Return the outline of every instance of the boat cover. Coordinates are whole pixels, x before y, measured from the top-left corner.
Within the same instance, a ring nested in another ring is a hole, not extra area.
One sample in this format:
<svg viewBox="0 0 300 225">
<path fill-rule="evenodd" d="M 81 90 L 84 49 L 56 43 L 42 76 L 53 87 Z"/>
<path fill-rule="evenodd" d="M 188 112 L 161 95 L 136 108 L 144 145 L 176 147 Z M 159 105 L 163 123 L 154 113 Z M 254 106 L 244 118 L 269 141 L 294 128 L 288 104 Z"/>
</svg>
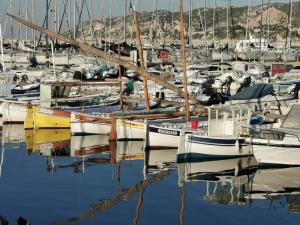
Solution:
<svg viewBox="0 0 300 225">
<path fill-rule="evenodd" d="M 248 88 L 235 94 L 235 95 L 229 97 L 229 100 L 243 100 L 258 99 L 263 97 L 274 93 L 274 89 L 272 84 L 254 84 Z"/>
<path fill-rule="evenodd" d="M 300 131 L 300 121 L 299 117 L 300 113 L 300 104 L 295 104 L 294 106 L 293 104 L 288 114 L 283 122 L 281 126 L 281 128 L 292 129 Z"/>
</svg>

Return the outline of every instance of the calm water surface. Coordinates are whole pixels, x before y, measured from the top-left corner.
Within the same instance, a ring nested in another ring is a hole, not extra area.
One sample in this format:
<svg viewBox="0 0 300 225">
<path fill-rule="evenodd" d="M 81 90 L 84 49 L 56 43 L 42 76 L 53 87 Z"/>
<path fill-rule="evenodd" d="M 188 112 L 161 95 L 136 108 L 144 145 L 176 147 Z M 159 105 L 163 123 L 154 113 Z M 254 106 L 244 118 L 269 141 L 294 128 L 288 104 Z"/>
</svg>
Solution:
<svg viewBox="0 0 300 225">
<path fill-rule="evenodd" d="M 18 217 L 22 217 L 32 224 L 141 224 L 145 225 L 186 224 L 213 224 L 232 225 L 249 224 L 296 225 L 300 224 L 300 167 L 288 168 L 257 169 L 253 158 L 216 161 L 212 162 L 189 162 L 176 164 L 176 150 L 161 150 L 151 151 L 146 154 L 142 151 L 143 142 L 124 142 L 109 146 L 107 138 L 102 136 L 84 137 L 70 137 L 67 132 L 63 136 L 63 131 L 48 131 L 44 133 L 26 133 L 17 138 L 11 135 L 2 137 L 3 145 L 1 152 L 0 203 L 0 217 L 11 224 L 17 224 Z"/>
</svg>

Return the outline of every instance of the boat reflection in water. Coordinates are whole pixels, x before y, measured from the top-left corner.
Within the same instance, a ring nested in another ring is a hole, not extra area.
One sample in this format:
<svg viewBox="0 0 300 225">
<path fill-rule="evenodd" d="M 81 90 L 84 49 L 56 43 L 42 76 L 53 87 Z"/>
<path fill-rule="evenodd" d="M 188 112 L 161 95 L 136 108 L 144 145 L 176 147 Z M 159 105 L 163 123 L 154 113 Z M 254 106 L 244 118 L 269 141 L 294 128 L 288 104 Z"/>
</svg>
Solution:
<svg viewBox="0 0 300 225">
<path fill-rule="evenodd" d="M 144 158 L 144 141 L 117 141 L 116 164 L 117 163 L 121 163 L 121 161 L 128 160 L 143 160 Z"/>
<path fill-rule="evenodd" d="M 90 207 L 85 210 L 82 210 L 82 214 L 63 221 L 54 222 L 53 224 L 65 224 L 72 220 L 77 221 L 84 221 L 88 219 L 96 219 L 99 215 L 100 212 L 105 212 L 113 208 L 118 207 L 121 203 L 129 201 L 136 201 L 135 212 L 127 212 L 135 215 L 132 218 L 132 224 L 139 224 L 141 217 L 145 195 L 148 186 L 161 182 L 170 174 L 169 169 L 163 168 L 159 165 L 166 164 L 169 162 L 176 163 L 176 156 L 177 148 L 172 151 L 168 150 L 166 151 L 158 150 L 148 151 L 144 152 L 144 141 L 119 141 L 114 144 L 110 142 L 110 149 L 116 147 L 115 157 L 116 155 L 116 163 L 114 166 L 118 168 L 117 172 L 112 177 L 115 182 L 116 188 L 116 193 L 110 198 L 102 200 L 98 202 L 90 203 Z M 134 182 L 128 183 L 124 178 L 121 179 L 122 170 L 125 170 L 132 167 L 128 167 L 128 162 L 132 162 L 135 160 L 145 160 L 146 163 L 137 171 L 131 171 L 131 180 L 135 175 Z M 140 172 L 145 172 L 149 167 L 154 167 L 158 168 L 155 173 L 149 173 L 142 176 Z M 122 180 L 126 185 L 121 185 Z M 137 202 L 135 199 L 137 194 Z"/>
<path fill-rule="evenodd" d="M 214 161 L 192 162 L 185 162 L 177 164 L 179 177 L 179 186 L 182 187 L 187 183 L 193 182 L 206 183 L 206 193 L 203 194 L 203 200 L 219 204 L 230 204 L 247 205 L 253 208 L 264 208 L 270 210 L 277 210 L 281 209 L 293 212 L 300 212 L 300 167 L 270 168 L 260 168 L 254 156 L 249 158 L 231 159 Z"/>
<path fill-rule="evenodd" d="M 154 174 L 158 172 L 160 172 L 164 170 L 167 171 L 172 169 L 176 169 L 176 167 L 177 147 L 173 149 L 147 149 L 145 152 L 145 160 L 144 158 L 145 172 L 147 174 Z"/>
<path fill-rule="evenodd" d="M 4 145 L 9 144 L 18 144 L 25 141 L 24 125 L 22 124 L 4 124 L 2 128 L 2 141 Z"/>
<path fill-rule="evenodd" d="M 46 164 L 49 171 L 52 172 L 59 168 L 64 168 L 73 167 L 75 172 L 84 172 L 85 167 L 97 163 L 110 163 L 110 148 L 107 135 L 78 136 L 71 136 L 70 129 L 40 129 L 36 130 L 26 130 L 25 134 L 28 154 L 37 153 L 47 158 Z"/>
<path fill-rule="evenodd" d="M 288 167 L 284 168 L 260 168 L 256 173 L 253 179 L 251 192 L 250 192 L 252 201 L 253 200 L 252 204 L 256 207 L 261 207 L 262 203 L 263 202 L 267 203 L 264 206 L 270 209 L 278 210 L 279 209 L 286 209 L 291 212 L 300 212 L 300 167 Z M 261 204 L 255 204 L 259 202 Z"/>
<path fill-rule="evenodd" d="M 241 158 L 237 158 L 224 160 L 211 161 L 189 162 L 177 163 L 179 179 L 179 186 L 183 187 L 185 183 L 196 182 L 206 183 L 206 192 L 203 197 L 204 200 L 220 204 L 236 204 L 243 205 L 250 201 L 246 197 L 249 191 L 253 177 L 258 166 L 258 164 L 254 157 L 245 157 Z"/>
</svg>

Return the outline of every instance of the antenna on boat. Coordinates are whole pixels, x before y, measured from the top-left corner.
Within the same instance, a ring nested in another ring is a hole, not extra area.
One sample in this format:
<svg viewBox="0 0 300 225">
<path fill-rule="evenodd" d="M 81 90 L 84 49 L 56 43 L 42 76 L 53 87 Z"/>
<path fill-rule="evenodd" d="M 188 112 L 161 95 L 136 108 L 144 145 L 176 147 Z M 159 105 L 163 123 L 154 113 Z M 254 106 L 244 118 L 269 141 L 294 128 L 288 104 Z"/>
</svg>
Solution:
<svg viewBox="0 0 300 225">
<path fill-rule="evenodd" d="M 182 48 L 182 59 L 184 71 L 184 77 L 183 82 L 184 80 L 184 85 L 185 95 L 184 93 L 185 100 L 185 104 L 186 118 L 187 122 L 188 122 L 190 118 L 189 111 L 189 98 L 187 86 L 188 79 L 187 78 L 187 71 L 186 54 L 185 37 L 184 26 L 183 7 L 183 0 L 180 0 L 180 24 Z"/>
</svg>

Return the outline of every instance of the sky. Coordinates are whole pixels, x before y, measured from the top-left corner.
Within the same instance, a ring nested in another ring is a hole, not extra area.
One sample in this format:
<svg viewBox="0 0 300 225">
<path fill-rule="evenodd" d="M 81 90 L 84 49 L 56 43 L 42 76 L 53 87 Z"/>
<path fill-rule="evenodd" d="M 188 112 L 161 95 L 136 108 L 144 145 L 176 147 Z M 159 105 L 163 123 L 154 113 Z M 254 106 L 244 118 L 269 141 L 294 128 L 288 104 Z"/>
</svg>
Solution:
<svg viewBox="0 0 300 225">
<path fill-rule="evenodd" d="M 46 9 L 45 11 L 46 0 L 4 0 L 0 0 L 0 24 L 5 33 L 7 33 L 10 22 L 4 14 L 8 12 L 17 15 L 21 15 L 25 20 L 26 16 L 26 2 L 27 4 L 27 15 L 30 21 L 32 12 L 31 7 L 32 1 L 36 2 L 35 3 L 36 23 L 40 25 L 43 23 L 44 18 Z M 126 0 L 85 0 L 87 4 L 88 8 L 90 8 L 92 2 L 92 10 L 91 12 L 92 18 L 97 18 L 103 16 L 109 16 L 111 11 L 112 16 L 120 16 L 124 14 L 124 3 Z M 166 10 L 179 11 L 179 1 L 181 0 L 131 0 L 134 5 L 135 3 L 137 9 L 143 11 L 151 11 L 155 10 L 155 2 L 157 1 L 158 9 L 162 9 Z M 54 2 L 57 2 L 60 14 L 61 16 L 63 13 L 63 3 L 67 1 L 71 2 L 73 5 L 75 1 L 80 6 L 83 0 L 47 0 L 52 2 L 52 8 L 54 8 Z M 205 1 L 207 6 L 208 7 L 213 7 L 215 0 L 192 0 L 193 4 L 193 8 L 200 7 L 204 6 Z M 233 6 L 248 5 L 249 0 L 231 0 Z M 184 6 L 184 11 L 189 10 L 190 0 L 183 0 Z M 226 4 L 226 0 L 216 0 L 217 6 L 223 6 Z M 84 20 L 88 20 L 89 18 L 87 10 L 85 6 L 83 13 Z M 271 3 L 277 2 L 281 2 L 286 3 L 290 0 L 271 0 Z M 257 5 L 261 3 L 261 0 L 251 0 L 253 5 Z M 127 7 L 126 7 L 129 12 L 129 0 L 127 0 Z M 264 2 L 268 3 L 268 0 L 264 0 Z M 69 7 L 67 7 L 67 11 L 69 11 Z"/>
</svg>

